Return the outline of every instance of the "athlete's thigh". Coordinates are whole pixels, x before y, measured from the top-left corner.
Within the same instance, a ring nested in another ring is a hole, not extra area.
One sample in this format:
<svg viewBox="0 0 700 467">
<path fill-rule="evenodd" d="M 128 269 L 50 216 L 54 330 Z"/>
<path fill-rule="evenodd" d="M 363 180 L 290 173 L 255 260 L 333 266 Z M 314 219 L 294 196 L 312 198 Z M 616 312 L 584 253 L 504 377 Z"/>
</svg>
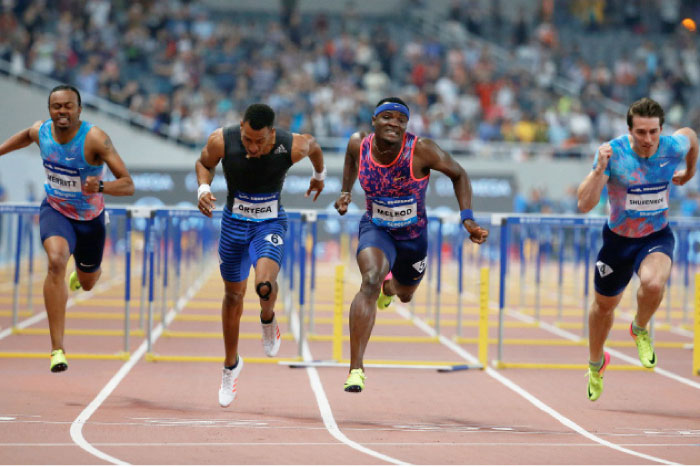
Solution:
<svg viewBox="0 0 700 467">
<path fill-rule="evenodd" d="M 102 261 L 106 236 L 105 218 L 105 214 L 103 211 L 98 217 L 89 221 L 73 221 L 77 239 L 76 245 L 73 253 L 76 265 L 79 270 L 86 273 L 91 273 L 97 271 L 100 267 Z"/>
<path fill-rule="evenodd" d="M 392 270 L 392 274 L 399 284 L 406 286 L 417 286 L 421 281 L 425 273 L 427 264 L 428 234 L 427 229 L 424 229 L 418 238 L 407 240 L 399 240 L 395 242 L 397 251 L 397 258 Z M 410 293 L 410 288 L 405 291 Z"/>
<path fill-rule="evenodd" d="M 262 223 L 253 227 L 254 233 L 251 238 L 249 253 L 252 263 L 257 267 L 259 258 L 267 258 L 275 262 L 278 266 L 281 265 L 284 253 L 284 239 L 287 229 L 287 224 L 286 219 L 279 219 Z"/>
<path fill-rule="evenodd" d="M 251 263 L 249 252 L 248 250 L 250 242 L 249 237 L 250 233 L 246 221 L 237 221 L 225 215 L 222 219 L 220 240 L 218 249 L 221 275 L 224 281 L 235 283 L 246 280 L 249 274 Z"/>
<path fill-rule="evenodd" d="M 635 259 L 638 248 L 635 239 L 622 237 L 611 231 L 605 226 L 603 233 L 603 244 L 598 254 L 595 265 L 594 278 L 595 291 L 604 296 L 612 297 L 621 293 L 625 288 L 629 282 L 634 272 Z"/>
<path fill-rule="evenodd" d="M 646 237 L 640 240 L 640 248 L 636 256 L 635 265 L 635 270 L 640 278 L 646 279 L 652 277 L 657 281 L 666 282 L 671 273 L 673 253 L 675 245 L 675 239 L 670 227 L 666 226 L 665 228 Z"/>
<path fill-rule="evenodd" d="M 378 227 L 368 220 L 362 219 L 359 226 L 359 231 L 357 253 L 357 259 L 362 271 L 363 266 L 381 265 L 380 259 L 377 254 L 377 251 L 382 253 L 388 262 L 389 271 L 395 263 L 397 256 L 397 251 L 395 241 L 385 230 Z M 378 250 L 373 252 L 372 248 Z"/>
<path fill-rule="evenodd" d="M 50 206 L 46 200 L 41 203 L 39 219 L 40 227 L 40 235 L 41 241 L 48 253 L 51 254 L 54 248 L 59 248 L 63 243 L 52 240 L 47 244 L 47 239 L 54 237 L 60 237 L 64 239 L 67 244 L 68 250 L 68 256 L 74 252 L 77 240 L 77 236 L 71 221 L 65 216 Z"/>
</svg>

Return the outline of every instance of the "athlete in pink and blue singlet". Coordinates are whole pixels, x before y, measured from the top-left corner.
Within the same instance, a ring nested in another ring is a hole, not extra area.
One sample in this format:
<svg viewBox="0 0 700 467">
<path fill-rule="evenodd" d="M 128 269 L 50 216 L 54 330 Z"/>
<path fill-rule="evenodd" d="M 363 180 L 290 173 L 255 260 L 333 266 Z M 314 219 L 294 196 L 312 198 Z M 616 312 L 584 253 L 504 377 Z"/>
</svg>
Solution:
<svg viewBox="0 0 700 467">
<path fill-rule="evenodd" d="M 410 113 L 407 105 L 400 98 L 387 98 L 379 102 L 371 119 L 376 132 L 368 135 L 361 132 L 353 134 L 347 146 L 341 193 L 334 206 L 341 215 L 345 214 L 351 199 L 351 190 L 358 177 L 365 194 L 366 211 L 360 222 L 357 259 L 363 282 L 350 307 L 350 341 L 351 351 L 350 374 L 344 386 L 346 392 L 360 392 L 364 387 L 363 355 L 370 336 L 378 305 L 386 308 L 396 294 L 404 303 L 410 301 L 425 272 L 428 241 L 425 196 L 431 170 L 439 171 L 451 178 L 461 213 L 461 219 L 473 242 L 483 244 L 489 233 L 475 222 L 471 209 L 471 187 L 468 175 L 460 165 L 430 139 L 418 137 L 405 131 Z"/>
</svg>

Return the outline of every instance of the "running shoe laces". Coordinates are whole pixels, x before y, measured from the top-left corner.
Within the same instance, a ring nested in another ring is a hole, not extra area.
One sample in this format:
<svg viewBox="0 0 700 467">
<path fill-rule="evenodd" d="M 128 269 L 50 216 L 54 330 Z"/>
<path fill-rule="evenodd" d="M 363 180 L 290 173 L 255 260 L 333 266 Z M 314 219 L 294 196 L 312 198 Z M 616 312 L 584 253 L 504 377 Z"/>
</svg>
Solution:
<svg viewBox="0 0 700 467">
<path fill-rule="evenodd" d="M 262 322 L 262 335 L 263 347 L 265 354 L 269 357 L 274 357 L 278 353 L 281 342 L 281 337 L 279 327 L 275 317 L 273 316 L 272 322 L 266 324 Z"/>
<path fill-rule="evenodd" d="M 633 327 L 633 323 L 630 326 L 630 334 L 635 341 L 637 348 L 640 361 L 643 366 L 647 368 L 654 368 L 657 363 L 655 352 L 648 332 L 646 329 L 635 333 Z"/>
<path fill-rule="evenodd" d="M 60 372 L 66 371 L 68 367 L 66 358 L 63 349 L 58 349 L 51 352 L 50 367 L 50 371 L 55 373 Z"/>
<path fill-rule="evenodd" d="M 382 283 L 379 296 L 377 300 L 377 305 L 378 309 L 382 310 L 387 308 L 391 304 L 393 300 L 393 296 L 385 295 L 384 292 L 384 284 L 393 277 L 391 271 Z"/>
<path fill-rule="evenodd" d="M 589 366 L 588 373 L 588 398 L 592 401 L 596 401 L 602 393 L 603 389 L 603 374 L 610 361 L 610 356 L 608 352 L 604 352 L 604 356 L 603 365 L 597 370 Z"/>
<path fill-rule="evenodd" d="M 347 379 L 344 385 L 344 390 L 347 392 L 361 392 L 364 388 L 364 382 L 366 377 L 362 369 L 357 368 L 351 370 Z"/>
<path fill-rule="evenodd" d="M 74 271 L 70 274 L 69 279 L 69 289 L 72 291 L 76 291 L 80 289 L 81 289 L 81 285 L 77 276 L 77 273 L 78 272 Z"/>
<path fill-rule="evenodd" d="M 238 362 L 235 368 L 231 370 L 232 369 L 223 368 L 222 373 L 222 380 L 219 392 L 219 403 L 221 407 L 227 407 L 235 400 L 237 393 L 237 384 L 238 378 L 243 366 L 243 359 L 238 355 Z"/>
</svg>

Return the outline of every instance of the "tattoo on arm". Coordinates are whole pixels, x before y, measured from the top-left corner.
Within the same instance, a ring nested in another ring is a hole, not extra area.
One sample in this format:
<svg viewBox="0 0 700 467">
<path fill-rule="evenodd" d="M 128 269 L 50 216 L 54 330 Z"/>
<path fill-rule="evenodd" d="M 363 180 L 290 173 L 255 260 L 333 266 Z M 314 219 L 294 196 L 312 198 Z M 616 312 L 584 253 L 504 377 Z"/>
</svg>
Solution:
<svg viewBox="0 0 700 467">
<path fill-rule="evenodd" d="M 114 148 L 113 147 L 111 140 L 109 136 L 106 136 L 106 138 L 104 142 L 104 147 L 106 151 L 110 151 Z"/>
</svg>

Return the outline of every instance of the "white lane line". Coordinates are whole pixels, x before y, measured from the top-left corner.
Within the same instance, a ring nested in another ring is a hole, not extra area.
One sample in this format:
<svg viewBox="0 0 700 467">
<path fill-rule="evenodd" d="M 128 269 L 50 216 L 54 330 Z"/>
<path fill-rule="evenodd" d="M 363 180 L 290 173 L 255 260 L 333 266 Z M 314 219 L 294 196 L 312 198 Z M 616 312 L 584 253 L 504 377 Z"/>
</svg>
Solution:
<svg viewBox="0 0 700 467">
<path fill-rule="evenodd" d="M 100 443 L 93 443 L 94 446 L 109 447 L 187 447 L 268 446 L 341 446 L 345 444 L 340 442 L 146 442 L 142 443 L 132 442 L 104 442 Z M 604 447 L 597 443 L 563 443 L 523 442 L 366 442 L 367 445 L 380 446 L 512 446 L 528 447 L 532 446 L 543 447 L 592 447 L 599 448 Z M 75 443 L 0 443 L 0 447 L 72 447 Z M 627 443 L 620 446 L 641 447 L 699 447 L 699 443 L 655 443 L 651 444 L 639 443 Z"/>
<path fill-rule="evenodd" d="M 66 309 L 70 308 L 76 304 L 89 299 L 95 295 L 110 289 L 124 280 L 121 278 L 114 278 L 106 282 L 98 284 L 98 285 L 90 291 L 81 293 L 79 296 L 70 298 L 67 302 Z M 24 329 L 47 318 L 47 314 L 45 311 L 34 315 L 18 323 L 17 328 L 20 329 Z M 10 327 L 0 332 L 0 340 L 1 340 L 13 334 L 13 329 Z"/>
<path fill-rule="evenodd" d="M 83 426 L 142 357 L 145 353 L 147 348 L 147 343 L 145 340 L 133 354 L 130 358 L 109 381 L 96 397 L 79 415 L 72 423 L 70 429 L 70 433 L 71 437 L 76 444 L 84 450 L 102 460 L 115 464 L 128 465 L 128 463 L 102 452 L 86 441 L 82 433 Z M 202 274 L 198 280 L 188 289 L 184 297 L 181 297 L 174 308 L 169 310 L 165 320 L 166 327 L 171 323 L 177 312 L 181 310 L 208 278 L 211 271 Z M 160 337 L 164 328 L 162 323 L 158 323 L 152 334 L 152 344 Z"/>
<path fill-rule="evenodd" d="M 310 382 L 311 388 L 315 396 L 324 425 L 330 434 L 339 441 L 348 446 L 363 453 L 392 464 L 403 465 L 409 465 L 407 463 L 370 449 L 348 438 L 339 428 L 335 420 L 328 400 L 323 389 L 317 369 L 314 367 L 307 367 L 306 371 Z M 293 335 L 299 336 L 299 321 L 296 313 L 292 313 L 290 317 L 290 325 Z M 304 361 L 314 361 L 308 345 L 308 341 L 304 341 L 302 348 L 302 354 Z"/>
<path fill-rule="evenodd" d="M 486 373 L 528 401 L 536 407 L 554 418 L 561 423 L 583 436 L 595 442 L 621 452 L 655 462 L 671 465 L 675 465 L 676 463 L 659 458 L 634 451 L 610 442 L 598 437 L 556 411 L 492 368 L 485 368 Z M 478 363 L 478 359 L 449 339 L 441 335 L 439 337 L 440 342 L 452 350 L 461 357 L 472 363 Z M 396 311 L 403 317 L 407 319 L 411 319 L 410 314 L 405 307 L 397 303 Z M 412 317 L 413 321 L 418 323 L 422 322 L 421 329 L 426 327 L 430 330 L 429 334 L 434 335 L 435 331 L 417 317 Z"/>
<path fill-rule="evenodd" d="M 700 390 L 700 383 L 681 376 L 677 374 L 661 368 L 657 366 L 653 371 L 661 375 Z M 543 322 L 540 322 L 539 327 L 552 333 L 569 340 L 576 341 L 580 340 L 580 337 L 574 334 Z M 642 366 L 637 358 L 631 357 L 620 351 L 605 346 L 606 350 L 612 355 L 626 362 L 635 365 Z M 525 316 L 520 313 L 511 310 L 509 313 L 519 319 Z"/>
</svg>

